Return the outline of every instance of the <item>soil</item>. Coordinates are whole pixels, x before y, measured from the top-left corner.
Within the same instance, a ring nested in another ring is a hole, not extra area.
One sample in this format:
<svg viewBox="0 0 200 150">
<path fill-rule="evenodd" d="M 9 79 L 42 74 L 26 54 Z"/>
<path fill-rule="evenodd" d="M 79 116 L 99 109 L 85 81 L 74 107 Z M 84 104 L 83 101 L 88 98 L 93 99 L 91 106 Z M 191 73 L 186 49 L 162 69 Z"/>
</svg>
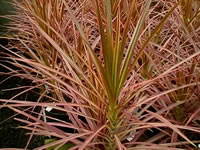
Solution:
<svg viewBox="0 0 200 150">
<path fill-rule="evenodd" d="M 8 108 L 0 108 L 0 148 L 24 148 L 30 136 L 26 133 L 31 132 L 18 127 L 24 125 L 19 122 L 13 119 L 16 118 L 23 118 L 22 116 L 18 115 L 14 112 Z M 4 91 L 4 89 L 6 89 L 18 87 L 26 85 L 30 85 L 30 82 L 26 80 L 21 79 L 18 77 L 13 77 L 0 84 L 0 99 L 8 99 L 17 94 L 20 91 Z M 8 65 L 14 69 L 16 69 L 16 68 L 6 63 L 6 61 L 1 53 L 3 52 L 3 49 L 0 49 L 0 82 L 7 78 L 8 76 L 2 74 L 1 72 L 7 72 L 7 70 L 1 65 Z M 38 137 L 33 137 L 30 144 L 29 143 L 28 149 L 32 149 L 41 145 L 44 143 L 44 137 L 40 136 L 36 136 Z M 26 96 L 33 98 L 36 96 L 32 93 L 28 93 L 28 94 L 21 95 L 16 98 L 17 99 L 24 99 L 25 95 Z M 1 38 L 0 43 L 0 44 L 5 45 L 7 44 L 7 40 L 2 40 Z"/>
</svg>

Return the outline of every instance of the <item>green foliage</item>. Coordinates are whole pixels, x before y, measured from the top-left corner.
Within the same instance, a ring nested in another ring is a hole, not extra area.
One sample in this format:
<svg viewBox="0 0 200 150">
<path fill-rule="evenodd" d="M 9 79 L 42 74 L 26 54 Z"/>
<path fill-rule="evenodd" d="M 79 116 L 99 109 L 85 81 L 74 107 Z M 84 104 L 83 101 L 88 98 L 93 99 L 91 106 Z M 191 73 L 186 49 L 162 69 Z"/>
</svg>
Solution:
<svg viewBox="0 0 200 150">
<path fill-rule="evenodd" d="M 0 36 L 2 32 L 3 33 L 4 30 L 5 32 L 5 27 L 2 27 L 7 25 L 5 24 L 8 24 L 10 20 L 9 21 L 8 17 L 5 16 L 8 15 L 12 15 L 15 11 L 12 5 L 12 0 L 1 0 L 0 3 Z"/>
<path fill-rule="evenodd" d="M 71 143 L 67 143 L 62 146 L 57 149 L 59 150 L 67 150 L 74 146 L 75 145 Z M 45 140 L 45 144 L 47 144 L 52 143 L 56 141 L 56 139 L 50 138 L 52 139 L 47 139 Z M 45 150 L 53 150 L 59 146 L 60 145 L 56 145 L 51 147 L 50 147 Z"/>
</svg>

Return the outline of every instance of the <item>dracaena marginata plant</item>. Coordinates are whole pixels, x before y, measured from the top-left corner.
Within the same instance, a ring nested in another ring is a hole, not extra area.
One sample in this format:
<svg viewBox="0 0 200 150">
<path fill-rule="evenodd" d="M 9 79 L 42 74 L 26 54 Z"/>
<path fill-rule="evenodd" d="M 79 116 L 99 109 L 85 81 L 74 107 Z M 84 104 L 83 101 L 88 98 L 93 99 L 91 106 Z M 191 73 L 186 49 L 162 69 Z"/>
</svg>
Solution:
<svg viewBox="0 0 200 150">
<path fill-rule="evenodd" d="M 161 46 L 162 40 L 166 40 L 166 37 L 162 37 L 162 29 L 165 23 L 178 7 L 182 1 L 175 3 L 171 3 L 163 13 L 158 14 L 160 19 L 153 28 L 151 28 L 154 17 L 152 13 L 156 10 L 158 5 L 165 4 L 161 1 L 117 0 L 23 0 L 19 2 L 15 1 L 17 14 L 11 17 L 14 21 L 9 28 L 15 35 L 9 36 L 10 42 L 9 47 L 3 47 L 7 50 L 6 59 L 20 70 L 13 70 L 12 67 L 4 66 L 10 71 L 10 75 L 17 76 L 28 79 L 32 81 L 32 86 L 28 87 L 19 87 L 24 90 L 9 100 L 1 99 L 4 104 L 0 107 L 7 107 L 28 118 L 27 120 L 16 118 L 20 122 L 27 124 L 24 128 L 31 131 L 30 139 L 26 147 L 26 149 L 33 135 L 43 135 L 52 139 L 42 146 L 35 149 L 46 149 L 50 148 L 57 149 L 94 149 L 105 150 L 128 149 L 132 150 L 143 149 L 169 149 L 194 148 L 199 141 L 194 141 L 184 134 L 185 130 L 199 134 L 199 127 L 180 124 L 180 119 L 173 119 L 169 116 L 185 103 L 185 97 L 182 101 L 174 99 L 170 101 L 171 95 L 179 90 L 188 91 L 189 87 L 198 86 L 199 82 L 191 82 L 195 79 L 189 79 L 183 84 L 179 84 L 177 79 L 177 87 L 170 87 L 168 84 L 169 79 L 180 72 L 178 69 L 185 64 L 190 68 L 191 60 L 200 55 L 199 49 L 185 58 L 173 63 L 163 51 Z M 17 100 L 17 96 L 32 90 L 38 94 L 38 99 L 33 102 L 27 101 Z M 64 120 L 45 114 L 49 107 L 53 109 L 56 113 L 61 113 L 65 115 Z M 156 64 L 160 68 L 154 68 L 151 64 Z M 188 73 L 193 75 L 195 70 Z M 177 75 L 178 80 L 183 76 Z M 13 52 L 13 48 L 18 49 Z"/>
<path fill-rule="evenodd" d="M 143 77 L 147 79 L 151 79 L 155 76 L 160 74 L 160 73 L 165 71 L 171 66 L 178 63 L 182 60 L 187 58 L 193 54 L 198 51 L 198 46 L 199 36 L 197 36 L 198 32 L 197 26 L 198 26 L 197 18 L 198 16 L 198 10 L 195 5 L 200 5 L 196 0 L 186 1 L 182 0 L 180 7 L 181 12 L 180 14 L 176 13 L 176 21 L 172 18 L 168 18 L 168 24 L 164 25 L 165 30 L 158 33 L 152 40 L 153 45 L 149 49 L 149 51 L 142 54 L 141 60 L 143 63 L 141 72 Z M 181 65 L 177 71 L 171 72 L 169 76 L 161 79 L 162 85 L 158 82 L 156 83 L 160 90 L 172 89 L 174 87 L 182 86 L 187 84 L 191 84 L 199 80 L 199 76 L 198 57 L 194 57 L 185 65 Z M 186 103 L 177 107 L 174 111 L 174 117 L 182 122 L 187 121 L 188 112 L 194 111 L 195 105 L 198 105 L 198 96 L 194 96 L 194 92 L 198 86 L 193 86 L 187 87 L 168 93 L 169 99 L 174 102 L 181 101 L 186 101 Z M 160 47 L 160 52 L 162 52 L 162 56 L 161 53 L 158 53 L 153 49 Z M 167 3 L 165 3 L 164 7 L 169 7 Z M 157 10 L 157 12 L 161 12 L 163 10 Z M 175 32 L 178 32 L 179 34 L 174 35 Z M 186 20 L 191 20 L 190 22 L 186 22 Z M 192 18 L 191 15 L 195 15 Z M 171 26 L 169 29 L 169 24 Z M 171 51 L 167 50 L 171 49 Z M 162 59 L 159 58 L 162 57 Z"/>
</svg>

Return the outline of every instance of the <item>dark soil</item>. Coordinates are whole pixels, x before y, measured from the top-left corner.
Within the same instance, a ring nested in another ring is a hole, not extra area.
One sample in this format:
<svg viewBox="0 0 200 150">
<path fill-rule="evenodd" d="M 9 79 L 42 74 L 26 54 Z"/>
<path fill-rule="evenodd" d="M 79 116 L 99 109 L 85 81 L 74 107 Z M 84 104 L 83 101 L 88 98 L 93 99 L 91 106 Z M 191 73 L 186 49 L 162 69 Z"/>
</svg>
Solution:
<svg viewBox="0 0 200 150">
<path fill-rule="evenodd" d="M 31 132 L 18 127 L 22 126 L 24 125 L 19 122 L 13 119 L 16 118 L 23 118 L 22 116 L 17 114 L 8 108 L 0 108 L 0 148 L 24 148 L 30 136 L 26 133 Z M 4 89 L 16 88 L 21 86 L 30 85 L 30 82 L 26 80 L 22 79 L 18 77 L 13 77 L 0 84 L 0 99 L 8 99 L 12 97 L 17 94 L 20 90 L 8 91 L 4 91 Z M 6 60 L 1 56 L 3 56 L 1 53 L 5 50 L 1 49 L 0 48 L 0 82 L 7 78 L 8 76 L 3 74 L 3 72 L 9 71 L 5 69 L 1 64 L 6 65 L 15 69 L 15 67 L 10 65 L 11 64 L 6 63 Z M 32 149 L 41 145 L 44 143 L 44 137 L 40 136 L 37 136 L 32 138 L 31 142 L 27 148 Z M 24 94 L 17 97 L 15 98 L 21 100 L 26 98 L 24 97 L 29 97 L 32 99 L 36 98 L 36 94 L 30 92 L 25 94 Z M 7 40 L 4 40 L 0 39 L 0 44 L 5 45 L 7 44 Z"/>
</svg>

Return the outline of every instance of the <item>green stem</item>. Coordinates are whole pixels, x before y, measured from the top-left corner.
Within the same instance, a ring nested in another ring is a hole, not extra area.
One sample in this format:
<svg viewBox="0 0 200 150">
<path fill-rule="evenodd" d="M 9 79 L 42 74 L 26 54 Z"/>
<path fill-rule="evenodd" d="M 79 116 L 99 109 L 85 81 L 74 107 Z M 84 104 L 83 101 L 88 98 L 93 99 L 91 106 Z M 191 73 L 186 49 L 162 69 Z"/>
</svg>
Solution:
<svg viewBox="0 0 200 150">
<path fill-rule="evenodd" d="M 119 126 L 119 114 L 120 110 L 118 106 L 117 107 L 117 103 L 110 105 L 108 112 L 108 116 L 107 117 L 109 121 L 109 128 L 110 140 L 107 150 L 113 150 L 117 149 L 115 141 L 115 139 L 114 135 L 116 134 L 118 126 Z"/>
</svg>

